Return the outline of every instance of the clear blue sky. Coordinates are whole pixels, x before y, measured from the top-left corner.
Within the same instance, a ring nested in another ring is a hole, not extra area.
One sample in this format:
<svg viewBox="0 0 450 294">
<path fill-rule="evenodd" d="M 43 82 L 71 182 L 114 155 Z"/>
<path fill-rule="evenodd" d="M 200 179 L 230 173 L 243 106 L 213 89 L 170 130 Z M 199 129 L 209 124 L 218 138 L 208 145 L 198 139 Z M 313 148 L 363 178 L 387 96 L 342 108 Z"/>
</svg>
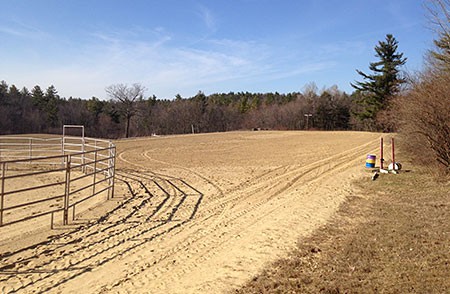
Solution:
<svg viewBox="0 0 450 294">
<path fill-rule="evenodd" d="M 430 29 L 424 2 L 419 0 L 204 0 L 0 0 L 0 79 L 21 88 L 25 86 L 31 89 L 36 83 L 44 89 L 53 84 L 62 97 L 100 98 L 106 99 L 105 87 L 117 83 L 140 83 L 147 88 L 146 96 L 155 95 L 159 98 L 172 98 L 178 93 L 184 97 L 193 96 L 200 90 L 207 94 L 235 91 L 288 93 L 302 90 L 306 84 L 313 82 L 320 88 L 336 85 L 343 91 L 352 92 L 350 82 L 361 80 L 355 69 L 367 72 L 369 63 L 375 61 L 374 46 L 390 32 L 399 42 L 399 49 L 408 59 L 406 67 L 408 71 L 421 70 L 424 55 L 432 45 L 433 34 Z"/>
</svg>

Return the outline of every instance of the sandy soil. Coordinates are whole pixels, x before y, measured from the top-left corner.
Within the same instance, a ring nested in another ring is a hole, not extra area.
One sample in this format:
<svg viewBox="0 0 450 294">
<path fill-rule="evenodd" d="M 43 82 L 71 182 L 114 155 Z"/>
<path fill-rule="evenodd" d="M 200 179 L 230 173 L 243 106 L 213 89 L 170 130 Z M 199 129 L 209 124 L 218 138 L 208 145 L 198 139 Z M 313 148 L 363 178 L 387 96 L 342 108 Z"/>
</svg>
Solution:
<svg viewBox="0 0 450 294">
<path fill-rule="evenodd" d="M 117 141 L 117 178 L 116 198 L 80 216 L 82 226 L 62 232 L 37 245 L 19 249 L 21 243 L 15 239 L 14 246 L 2 237 L 3 244 L 0 268 L 0 292 L 67 293 L 133 293 L 140 292 L 163 293 L 208 293 L 227 292 L 248 280 L 270 262 L 285 255 L 296 243 L 330 218 L 345 198 L 353 193 L 352 180 L 365 175 L 364 164 L 366 155 L 377 150 L 380 134 L 353 132 L 270 132 L 262 131 L 163 137 Z"/>
</svg>

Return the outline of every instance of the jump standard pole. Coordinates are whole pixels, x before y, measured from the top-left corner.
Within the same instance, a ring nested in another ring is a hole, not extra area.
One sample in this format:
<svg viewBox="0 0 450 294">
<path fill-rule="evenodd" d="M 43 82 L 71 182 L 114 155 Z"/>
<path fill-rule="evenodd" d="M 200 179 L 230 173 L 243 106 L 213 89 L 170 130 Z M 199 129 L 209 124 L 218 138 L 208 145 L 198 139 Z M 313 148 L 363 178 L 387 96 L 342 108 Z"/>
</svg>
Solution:
<svg viewBox="0 0 450 294">
<path fill-rule="evenodd" d="M 395 166 L 396 165 L 395 158 L 395 149 L 394 142 L 394 138 L 391 138 L 392 148 L 392 162 L 394 171 L 396 169 Z"/>
</svg>

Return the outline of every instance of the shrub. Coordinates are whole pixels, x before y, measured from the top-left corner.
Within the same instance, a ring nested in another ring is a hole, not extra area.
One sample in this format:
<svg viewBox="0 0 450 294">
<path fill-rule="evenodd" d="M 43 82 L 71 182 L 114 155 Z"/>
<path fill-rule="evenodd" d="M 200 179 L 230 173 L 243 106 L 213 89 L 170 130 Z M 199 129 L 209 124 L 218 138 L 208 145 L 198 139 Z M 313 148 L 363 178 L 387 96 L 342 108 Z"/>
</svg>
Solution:
<svg viewBox="0 0 450 294">
<path fill-rule="evenodd" d="M 437 166 L 446 173 L 450 174 L 450 72 L 439 73 L 439 74 L 429 72 L 421 76 L 419 80 L 413 83 L 411 89 L 405 94 L 394 99 L 394 106 L 398 129 L 402 136 L 404 136 L 408 149 L 419 162 L 432 166 Z"/>
</svg>

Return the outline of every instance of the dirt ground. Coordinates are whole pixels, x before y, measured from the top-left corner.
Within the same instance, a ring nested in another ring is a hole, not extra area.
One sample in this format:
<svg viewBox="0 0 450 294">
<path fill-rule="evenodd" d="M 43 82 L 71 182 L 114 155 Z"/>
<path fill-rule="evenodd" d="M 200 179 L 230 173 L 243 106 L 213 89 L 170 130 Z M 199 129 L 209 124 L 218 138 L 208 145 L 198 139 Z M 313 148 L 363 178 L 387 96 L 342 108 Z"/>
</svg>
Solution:
<svg viewBox="0 0 450 294">
<path fill-rule="evenodd" d="M 267 266 L 264 271 L 253 277 L 243 286 L 232 292 L 244 294 L 249 293 L 450 293 L 450 201 L 449 197 L 450 185 L 449 177 L 415 164 L 415 160 L 400 152 L 397 156 L 405 168 L 397 175 L 382 175 L 374 181 L 369 177 L 355 181 L 355 188 L 359 189 L 357 194 L 349 197 L 340 207 L 338 211 L 327 224 L 321 227 L 308 237 L 299 239 L 297 247 L 287 256 Z"/>
<path fill-rule="evenodd" d="M 23 244 L 15 238 L 13 245 L 6 234 L 1 235 L 0 291 L 31 293 L 133 293 L 140 292 L 163 293 L 208 293 L 227 292 L 243 284 L 266 266 L 292 251 L 300 238 L 304 238 L 329 221 L 343 202 L 356 193 L 352 182 L 367 175 L 364 165 L 367 154 L 377 152 L 380 134 L 357 132 L 279 132 L 263 131 L 189 135 L 122 140 L 117 142 L 117 187 L 114 199 L 77 216 L 77 221 L 67 229 L 61 228 L 57 231 L 39 231 L 40 238 L 24 238 Z"/>
</svg>

